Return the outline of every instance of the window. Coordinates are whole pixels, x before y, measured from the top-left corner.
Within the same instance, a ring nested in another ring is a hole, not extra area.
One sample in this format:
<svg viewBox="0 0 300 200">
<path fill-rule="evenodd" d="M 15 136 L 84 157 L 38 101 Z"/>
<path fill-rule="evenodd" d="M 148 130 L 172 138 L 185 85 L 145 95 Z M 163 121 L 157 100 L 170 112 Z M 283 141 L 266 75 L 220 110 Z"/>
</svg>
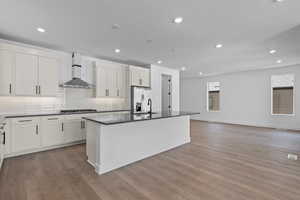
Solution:
<svg viewBox="0 0 300 200">
<path fill-rule="evenodd" d="M 295 79 L 293 74 L 287 74 L 285 75 L 274 75 L 271 77 L 272 95 L 272 114 L 275 115 L 290 115 L 294 114 L 294 83 Z"/>
<path fill-rule="evenodd" d="M 207 104 L 208 105 L 207 108 L 208 111 L 219 111 L 220 109 L 220 82 L 208 82 L 207 87 L 208 98 L 207 101 L 208 101 Z"/>
</svg>

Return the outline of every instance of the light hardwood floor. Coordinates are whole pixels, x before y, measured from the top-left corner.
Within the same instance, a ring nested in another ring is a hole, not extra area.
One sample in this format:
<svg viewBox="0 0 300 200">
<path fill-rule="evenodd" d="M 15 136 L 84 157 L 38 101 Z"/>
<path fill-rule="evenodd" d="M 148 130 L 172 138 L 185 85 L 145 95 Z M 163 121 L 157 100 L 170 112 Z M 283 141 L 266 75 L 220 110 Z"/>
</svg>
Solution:
<svg viewBox="0 0 300 200">
<path fill-rule="evenodd" d="M 142 200 L 216 200 L 220 199 L 225 200 L 300 200 L 300 162 L 287 160 L 287 154 L 291 152 L 300 155 L 300 134 L 296 132 L 291 132 L 260 128 L 233 125 L 229 125 L 192 121 L 191 126 L 192 143 L 152 157 L 100 176 L 95 173 L 92 167 L 87 164 L 84 145 L 80 145 L 8 159 L 4 163 L 3 169 L 0 173 L 0 200 Z"/>
</svg>

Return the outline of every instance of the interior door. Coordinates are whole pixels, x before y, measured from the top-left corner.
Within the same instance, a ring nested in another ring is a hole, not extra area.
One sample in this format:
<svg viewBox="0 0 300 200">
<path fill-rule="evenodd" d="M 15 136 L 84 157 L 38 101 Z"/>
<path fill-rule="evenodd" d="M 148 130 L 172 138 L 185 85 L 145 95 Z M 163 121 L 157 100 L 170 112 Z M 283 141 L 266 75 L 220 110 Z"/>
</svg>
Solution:
<svg viewBox="0 0 300 200">
<path fill-rule="evenodd" d="M 38 78 L 39 91 L 39 95 L 44 96 L 56 97 L 58 90 L 58 75 L 59 77 L 58 70 L 58 62 L 56 59 L 43 57 L 39 57 L 39 61 L 38 74 L 39 74 Z"/>
<path fill-rule="evenodd" d="M 162 111 L 171 111 L 172 109 L 172 77 L 169 75 L 162 75 Z"/>
<path fill-rule="evenodd" d="M 5 50 L 0 50 L 0 95 L 10 95 L 12 92 L 12 82 L 13 64 L 13 53 L 9 51 Z"/>
<path fill-rule="evenodd" d="M 37 88 L 38 80 L 37 82 L 38 74 L 38 68 L 37 70 L 38 64 L 38 60 L 37 56 L 29 54 L 20 53 L 16 53 L 15 64 L 15 94 L 21 96 L 33 96 L 37 95 Z"/>
</svg>

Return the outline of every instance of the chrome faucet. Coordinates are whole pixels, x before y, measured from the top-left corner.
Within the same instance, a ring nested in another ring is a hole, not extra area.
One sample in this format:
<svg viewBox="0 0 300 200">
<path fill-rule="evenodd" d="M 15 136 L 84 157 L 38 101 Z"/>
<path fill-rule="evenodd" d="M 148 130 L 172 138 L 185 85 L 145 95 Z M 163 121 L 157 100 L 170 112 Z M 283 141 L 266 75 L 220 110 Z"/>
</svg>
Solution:
<svg viewBox="0 0 300 200">
<path fill-rule="evenodd" d="M 150 111 L 148 113 L 152 114 L 152 101 L 149 97 L 147 105 L 150 106 Z"/>
</svg>

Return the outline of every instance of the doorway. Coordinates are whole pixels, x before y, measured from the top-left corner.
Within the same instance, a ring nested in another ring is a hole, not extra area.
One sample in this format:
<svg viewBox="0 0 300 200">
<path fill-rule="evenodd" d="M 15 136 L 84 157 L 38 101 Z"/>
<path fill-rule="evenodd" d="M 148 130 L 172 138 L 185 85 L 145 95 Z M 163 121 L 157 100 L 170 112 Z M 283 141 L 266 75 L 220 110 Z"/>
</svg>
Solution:
<svg viewBox="0 0 300 200">
<path fill-rule="evenodd" d="M 161 105 L 163 113 L 164 112 L 173 110 L 172 109 L 172 76 L 170 75 L 162 74 L 162 100 Z"/>
</svg>

